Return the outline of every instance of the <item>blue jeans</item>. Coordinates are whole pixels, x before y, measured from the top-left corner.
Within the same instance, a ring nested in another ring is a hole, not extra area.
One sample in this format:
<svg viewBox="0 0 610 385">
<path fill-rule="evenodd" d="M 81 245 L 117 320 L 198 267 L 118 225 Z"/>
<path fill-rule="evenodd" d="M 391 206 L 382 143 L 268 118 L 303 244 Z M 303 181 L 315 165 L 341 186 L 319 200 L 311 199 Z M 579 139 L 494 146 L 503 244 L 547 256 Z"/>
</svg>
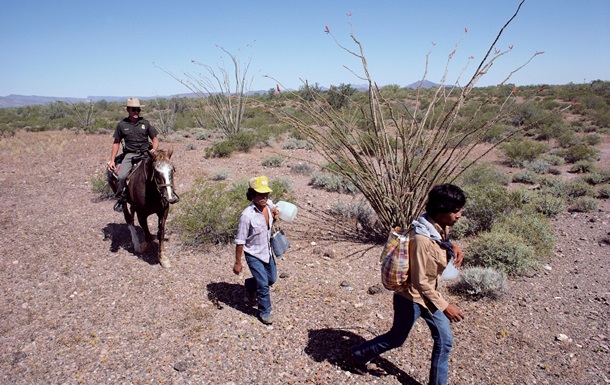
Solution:
<svg viewBox="0 0 610 385">
<path fill-rule="evenodd" d="M 431 361 L 429 384 L 434 385 L 443 385 L 447 383 L 448 365 L 449 354 L 453 344 L 453 336 L 448 318 L 441 311 L 437 310 L 433 313 L 422 306 L 395 293 L 393 299 L 394 315 L 393 326 L 388 332 L 362 344 L 352 347 L 351 350 L 354 360 L 362 364 L 366 364 L 374 358 L 387 351 L 400 346 L 404 343 L 416 320 L 421 316 L 429 326 L 434 342 Z"/>
<path fill-rule="evenodd" d="M 277 276 L 277 270 L 274 258 L 271 256 L 269 263 L 265 263 L 257 258 L 245 253 L 245 258 L 253 277 L 245 280 L 245 286 L 248 291 L 257 291 L 258 306 L 259 314 L 262 316 L 270 314 L 272 310 L 270 296 L 270 287 L 276 282 Z"/>
</svg>

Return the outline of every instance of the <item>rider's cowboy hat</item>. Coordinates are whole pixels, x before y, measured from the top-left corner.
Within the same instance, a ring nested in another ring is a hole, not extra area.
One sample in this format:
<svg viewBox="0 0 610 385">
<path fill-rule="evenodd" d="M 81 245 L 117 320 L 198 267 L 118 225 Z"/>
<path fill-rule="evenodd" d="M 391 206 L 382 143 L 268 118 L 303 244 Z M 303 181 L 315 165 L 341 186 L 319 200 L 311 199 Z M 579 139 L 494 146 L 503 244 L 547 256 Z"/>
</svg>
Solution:
<svg viewBox="0 0 610 385">
<path fill-rule="evenodd" d="M 130 107 L 139 108 L 145 107 L 145 105 L 141 105 L 139 99 L 137 98 L 128 98 L 126 103 L 126 107 Z"/>
</svg>

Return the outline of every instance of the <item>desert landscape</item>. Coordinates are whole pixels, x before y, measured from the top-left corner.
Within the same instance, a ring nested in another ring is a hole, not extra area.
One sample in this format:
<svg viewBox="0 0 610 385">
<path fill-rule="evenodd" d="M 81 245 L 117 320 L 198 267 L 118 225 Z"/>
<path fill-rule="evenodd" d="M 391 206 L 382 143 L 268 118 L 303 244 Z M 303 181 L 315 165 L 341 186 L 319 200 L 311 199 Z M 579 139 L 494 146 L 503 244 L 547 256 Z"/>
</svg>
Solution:
<svg viewBox="0 0 610 385">
<path fill-rule="evenodd" d="M 174 267 L 165 270 L 154 261 L 155 247 L 143 255 L 135 254 L 122 214 L 112 211 L 113 203 L 92 193 L 91 180 L 103 171 L 110 154 L 111 136 L 60 131 L 20 132 L 0 140 L 0 210 L 2 231 L 0 281 L 3 290 L 0 299 L 0 383 L 11 384 L 427 384 L 431 339 L 425 322 L 418 322 L 404 345 L 374 361 L 379 370 L 363 376 L 351 373 L 344 356 L 348 347 L 387 331 L 392 321 L 391 292 L 378 289 L 381 245 L 363 244 L 336 236 L 320 214 L 334 203 L 354 197 L 311 188 L 308 176 L 289 174 L 290 163 L 317 156 L 309 150 L 288 150 L 268 147 L 231 155 L 230 159 L 204 157 L 204 142 L 190 138 L 177 142 L 161 141 L 161 147 L 173 146 L 178 193 L 187 192 L 196 178 L 205 177 L 222 168 L 229 171 L 229 181 L 264 174 L 272 179 L 283 175 L 291 180 L 299 212 L 295 222 L 283 226 L 292 243 L 290 252 L 278 262 L 278 279 L 271 292 L 275 324 L 266 327 L 256 318 L 256 309 L 246 304 L 243 283 L 250 273 L 232 274 L 233 244 L 194 248 L 183 245 L 172 227 L 170 211 L 166 251 Z M 465 312 L 465 321 L 452 325 L 456 341 L 450 358 L 449 377 L 450 384 L 561 384 L 586 385 L 610 383 L 610 202 L 601 199 L 598 211 L 587 213 L 565 213 L 552 220 L 557 245 L 549 265 L 533 275 L 510 280 L 508 293 L 499 300 L 473 300 L 442 291 Z M 279 151 L 289 158 L 286 167 L 262 168 L 260 159 Z M 610 165 L 610 140 L 605 134 L 599 164 Z M 501 165 L 496 155 L 489 159 Z M 149 218 L 153 230 L 157 221 Z"/>
</svg>

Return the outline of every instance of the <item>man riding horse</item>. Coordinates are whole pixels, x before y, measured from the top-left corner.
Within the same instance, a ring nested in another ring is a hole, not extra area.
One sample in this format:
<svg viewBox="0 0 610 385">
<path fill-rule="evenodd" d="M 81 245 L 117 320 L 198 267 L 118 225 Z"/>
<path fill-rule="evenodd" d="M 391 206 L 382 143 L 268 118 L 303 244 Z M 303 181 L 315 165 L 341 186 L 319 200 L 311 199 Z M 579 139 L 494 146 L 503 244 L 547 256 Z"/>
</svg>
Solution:
<svg viewBox="0 0 610 385">
<path fill-rule="evenodd" d="M 151 154 L 156 151 L 158 144 L 158 131 L 152 126 L 148 120 L 144 119 L 140 116 L 140 112 L 144 105 L 141 105 L 138 98 L 128 98 L 125 106 L 129 116 L 118 123 L 113 136 L 114 140 L 112 145 L 111 158 L 108 164 L 108 168 L 112 173 L 117 168 L 115 164 L 115 159 L 119 151 L 121 141 L 124 141 L 123 157 L 118 168 L 118 181 L 115 195 L 117 202 L 114 207 L 114 211 L 122 212 L 127 199 L 126 180 L 133 166 L 132 161 L 133 158 L 140 155 L 148 150 Z M 149 137 L 152 142 L 149 142 Z"/>
</svg>

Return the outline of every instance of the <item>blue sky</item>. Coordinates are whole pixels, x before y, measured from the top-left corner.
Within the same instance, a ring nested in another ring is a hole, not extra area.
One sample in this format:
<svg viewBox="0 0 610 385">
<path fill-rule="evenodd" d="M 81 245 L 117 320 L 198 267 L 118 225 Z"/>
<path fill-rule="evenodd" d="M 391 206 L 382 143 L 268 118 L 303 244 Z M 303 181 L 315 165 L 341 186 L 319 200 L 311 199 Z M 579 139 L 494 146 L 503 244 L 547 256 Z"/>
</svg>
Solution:
<svg viewBox="0 0 610 385">
<path fill-rule="evenodd" d="M 516 10 L 519 0 L 442 0 L 430 1 L 395 0 L 221 1 L 187 0 L 132 2 L 109 0 L 61 0 L 52 2 L 39 0 L 5 0 L 0 8 L 0 97 L 12 94 L 69 97 L 106 96 L 165 96 L 189 91 L 162 70 L 168 71 L 182 78 L 184 73 L 205 74 L 191 59 L 218 68 L 220 56 L 228 59 L 217 46 L 237 54 L 242 61 L 251 60 L 249 73 L 253 78 L 252 90 L 268 90 L 277 82 L 262 75 L 272 76 L 285 87 L 297 89 L 305 79 L 326 86 L 365 83 L 343 67 L 362 73 L 357 59 L 342 50 L 324 30 L 327 25 L 341 44 L 356 50 L 349 37 L 351 21 L 355 35 L 362 42 L 372 78 L 380 85 L 397 84 L 403 86 L 422 79 L 426 54 L 431 51 L 427 79 L 438 84 L 447 63 L 447 57 L 468 28 L 449 67 L 448 83 L 452 83 L 473 55 L 462 78 L 471 75 L 500 29 Z M 518 16 L 504 32 L 497 45 L 502 50 L 514 46 L 482 79 L 479 85 L 497 84 L 511 71 L 524 63 L 537 51 L 545 51 L 513 76 L 512 82 L 518 85 L 582 83 L 598 79 L 610 80 L 610 0 L 526 0 Z"/>
</svg>

